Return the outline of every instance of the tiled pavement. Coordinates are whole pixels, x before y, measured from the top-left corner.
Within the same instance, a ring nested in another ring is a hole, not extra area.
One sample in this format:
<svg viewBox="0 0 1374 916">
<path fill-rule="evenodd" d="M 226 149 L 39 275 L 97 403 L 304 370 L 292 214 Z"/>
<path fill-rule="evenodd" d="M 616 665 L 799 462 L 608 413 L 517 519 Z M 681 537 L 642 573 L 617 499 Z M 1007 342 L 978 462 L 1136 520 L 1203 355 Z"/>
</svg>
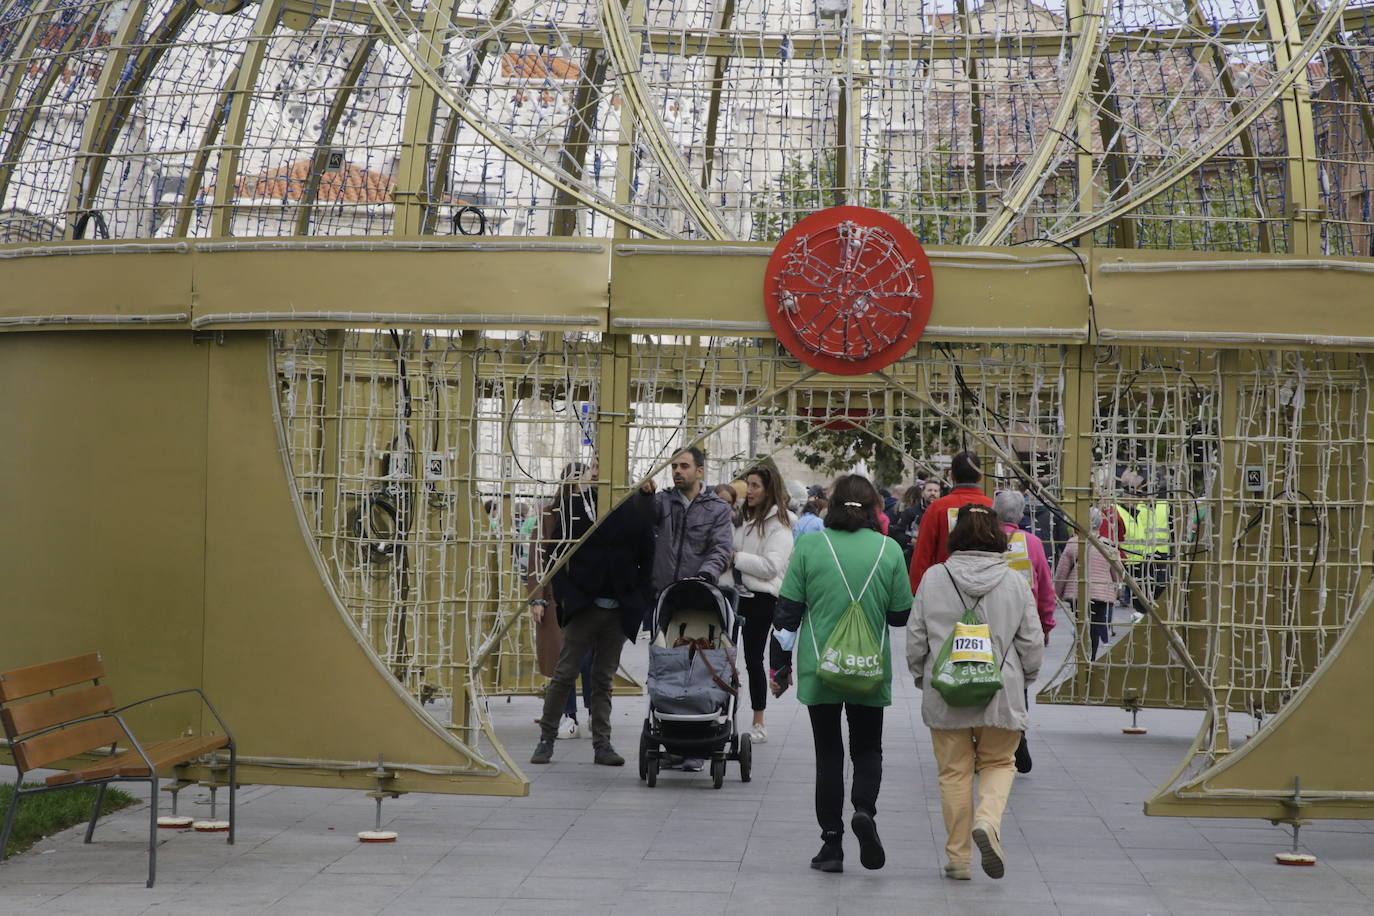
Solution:
<svg viewBox="0 0 1374 916">
<path fill-rule="evenodd" d="M 849 838 L 847 872 L 828 876 L 805 867 L 819 843 L 812 808 L 812 756 L 808 721 L 791 693 L 769 707 L 769 742 L 756 750 L 754 781 L 742 785 L 733 764 L 723 790 L 712 791 L 708 773 L 665 772 L 653 791 L 638 782 L 632 760 L 624 770 L 592 766 L 590 740 L 559 741 L 553 765 L 526 768 L 534 783 L 527 799 L 411 795 L 385 804 L 385 826 L 401 833 L 396 845 L 359 845 L 354 832 L 372 826 L 373 803 L 359 792 L 253 787 L 242 792 L 238 844 L 231 848 L 215 835 L 179 834 L 162 838 L 157 888 L 144 889 L 145 862 L 140 843 L 147 808 L 134 808 L 102 822 L 94 845 L 84 846 L 75 828 L 0 866 L 0 913 L 221 913 L 232 909 L 289 913 L 620 914 L 951 914 L 1029 916 L 1044 914 L 1374 914 L 1374 822 L 1319 822 L 1303 831 L 1304 847 L 1321 859 L 1314 869 L 1275 866 L 1272 854 L 1286 847 L 1287 833 L 1262 821 L 1145 818 L 1140 802 L 1176 765 L 1196 729 L 1197 714 L 1150 711 L 1142 716 L 1148 736 L 1124 737 L 1120 710 L 1038 706 L 1031 735 L 1035 770 L 1016 782 L 1003 828 L 1008 877 L 951 883 L 940 875 L 943 836 L 934 763 L 915 691 L 901 678 L 885 726 L 885 774 L 878 821 L 889 859 L 885 870 L 866 873 Z M 537 700 L 492 701 L 499 729 L 517 760 L 532 750 Z M 627 757 L 635 750 L 643 700 L 616 701 L 615 734 Z"/>
</svg>

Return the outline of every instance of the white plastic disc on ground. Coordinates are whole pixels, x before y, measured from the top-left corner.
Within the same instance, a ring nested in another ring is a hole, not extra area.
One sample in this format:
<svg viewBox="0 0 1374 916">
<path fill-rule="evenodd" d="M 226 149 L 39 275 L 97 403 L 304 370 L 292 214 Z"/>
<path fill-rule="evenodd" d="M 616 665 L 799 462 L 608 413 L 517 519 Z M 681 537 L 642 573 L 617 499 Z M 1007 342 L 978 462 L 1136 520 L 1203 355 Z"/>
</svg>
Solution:
<svg viewBox="0 0 1374 916">
<path fill-rule="evenodd" d="M 220 820 L 200 820 L 193 823 L 193 829 L 197 832 L 223 832 L 228 830 L 230 825 L 228 821 Z"/>
<path fill-rule="evenodd" d="M 172 829 L 185 829 L 191 827 L 193 822 L 193 818 L 186 816 L 160 816 L 157 822 L 159 828 Z"/>
<path fill-rule="evenodd" d="M 1275 859 L 1277 864 L 1292 866 L 1314 866 L 1318 859 L 1313 855 L 1305 853 L 1282 852 L 1275 854 Z"/>
<path fill-rule="evenodd" d="M 398 833 L 394 831 L 362 831 L 358 833 L 359 841 L 365 843 L 384 843 L 395 842 L 398 837 Z"/>
</svg>

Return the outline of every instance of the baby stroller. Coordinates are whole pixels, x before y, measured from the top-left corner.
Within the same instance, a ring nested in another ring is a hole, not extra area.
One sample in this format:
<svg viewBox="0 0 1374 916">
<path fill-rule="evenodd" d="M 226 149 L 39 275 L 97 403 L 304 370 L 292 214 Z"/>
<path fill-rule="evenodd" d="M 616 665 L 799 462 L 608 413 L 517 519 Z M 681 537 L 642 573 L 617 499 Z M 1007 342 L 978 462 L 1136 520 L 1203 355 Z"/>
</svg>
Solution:
<svg viewBox="0 0 1374 916">
<path fill-rule="evenodd" d="M 733 655 L 739 632 L 730 589 L 728 595 L 708 581 L 688 579 L 674 582 L 661 592 L 655 609 L 647 685 L 650 704 L 643 727 L 639 751 L 639 777 L 650 787 L 655 787 L 662 759 L 668 755 L 709 759 L 714 789 L 723 785 L 728 760 L 739 761 L 741 781 L 750 782 L 752 755 L 749 735 L 736 732 L 740 685 Z"/>
</svg>

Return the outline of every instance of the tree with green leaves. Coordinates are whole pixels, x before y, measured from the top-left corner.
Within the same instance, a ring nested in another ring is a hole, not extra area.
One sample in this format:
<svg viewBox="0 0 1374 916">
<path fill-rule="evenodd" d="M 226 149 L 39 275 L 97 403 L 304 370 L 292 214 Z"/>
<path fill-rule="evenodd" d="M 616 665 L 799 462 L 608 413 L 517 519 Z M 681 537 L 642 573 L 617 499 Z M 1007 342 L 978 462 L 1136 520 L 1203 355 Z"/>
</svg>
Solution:
<svg viewBox="0 0 1374 916">
<path fill-rule="evenodd" d="M 874 154 L 874 163 L 862 178 L 852 203 L 880 210 L 901 221 L 925 244 L 954 244 L 962 242 L 973 229 L 972 193 L 959 179 L 960 173 L 948 148 L 939 147 L 924 156 L 917 187 L 905 182 L 894 186 L 891 152 Z M 755 205 L 752 238 L 762 241 L 776 241 L 802 218 L 837 203 L 840 184 L 836 152 L 832 149 L 810 154 L 793 154 Z"/>
</svg>

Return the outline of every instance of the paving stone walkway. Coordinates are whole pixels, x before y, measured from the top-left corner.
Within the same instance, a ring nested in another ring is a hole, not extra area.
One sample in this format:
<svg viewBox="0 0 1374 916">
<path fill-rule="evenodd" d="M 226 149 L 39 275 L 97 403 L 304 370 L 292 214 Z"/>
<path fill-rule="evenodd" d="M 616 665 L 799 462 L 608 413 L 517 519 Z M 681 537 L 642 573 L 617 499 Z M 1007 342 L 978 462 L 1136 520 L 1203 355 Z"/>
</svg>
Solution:
<svg viewBox="0 0 1374 916">
<path fill-rule="evenodd" d="M 242 793 L 237 846 L 212 835 L 178 834 L 162 838 L 157 887 L 144 889 L 143 807 L 103 820 L 94 845 L 83 846 L 78 827 L 0 866 L 0 913 L 179 914 L 246 912 L 357 914 L 731 914 L 795 916 L 899 913 L 998 916 L 1201 913 L 1367 915 L 1374 912 L 1374 821 L 1320 822 L 1303 830 L 1304 847 L 1321 859 L 1314 869 L 1274 865 L 1273 853 L 1287 847 L 1287 832 L 1261 821 L 1146 818 L 1141 802 L 1182 758 L 1199 720 L 1195 713 L 1149 711 L 1142 717 L 1148 736 L 1123 736 L 1121 710 L 1037 706 L 1031 736 L 1035 770 L 1015 783 L 1002 834 L 1009 865 L 1004 880 L 947 881 L 941 874 L 943 839 L 935 766 L 916 691 L 900 678 L 885 725 L 885 775 L 877 819 L 889 858 L 885 870 L 865 872 L 849 837 L 847 872 L 828 876 L 806 868 L 819 843 L 812 807 L 812 747 L 807 717 L 791 693 L 769 707 L 769 743 L 756 749 L 753 782 L 742 784 L 733 765 L 723 790 L 713 791 L 708 774 L 665 771 L 652 791 L 638 781 L 633 760 L 623 769 L 593 766 L 590 739 L 559 741 L 553 765 L 526 768 L 534 784 L 527 799 L 411 795 L 385 804 L 385 826 L 401 833 L 396 845 L 359 845 L 354 833 L 372 826 L 373 802 L 356 792 L 251 786 Z M 515 759 L 526 760 L 536 738 L 537 700 L 492 701 L 496 723 Z M 615 703 L 615 731 L 620 749 L 632 759 L 645 703 L 638 697 Z M 643 670 L 641 649 L 626 651 L 632 669 Z"/>
</svg>

